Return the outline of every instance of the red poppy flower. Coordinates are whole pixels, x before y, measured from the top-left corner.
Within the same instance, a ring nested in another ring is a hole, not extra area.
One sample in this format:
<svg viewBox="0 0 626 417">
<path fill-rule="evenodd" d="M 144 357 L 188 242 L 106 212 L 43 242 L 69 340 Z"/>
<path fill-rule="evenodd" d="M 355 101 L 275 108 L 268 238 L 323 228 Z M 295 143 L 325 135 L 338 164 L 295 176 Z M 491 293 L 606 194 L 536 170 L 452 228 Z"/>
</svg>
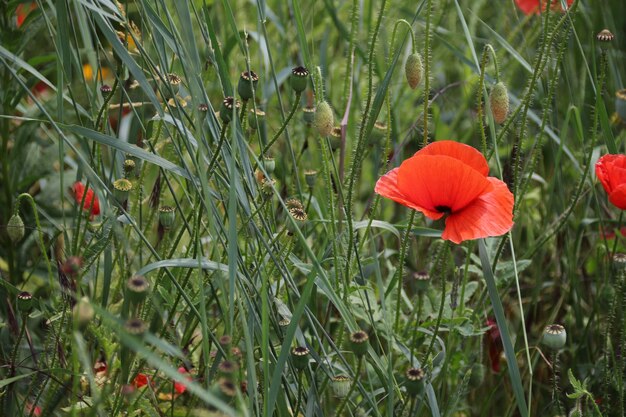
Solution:
<svg viewBox="0 0 626 417">
<path fill-rule="evenodd" d="M 601 157 L 597 162 L 595 166 L 596 175 L 602 184 L 609 197 L 609 201 L 618 208 L 626 211 L 626 155 L 615 155 L 609 154 Z"/>
<path fill-rule="evenodd" d="M 515 0 L 516 4 L 523 13 L 527 15 L 534 14 L 539 14 L 540 10 L 544 13 L 549 0 Z M 551 9 L 554 11 L 564 11 L 561 4 L 561 0 L 551 0 Z M 567 0 L 568 8 L 572 4 L 574 0 Z"/>
<path fill-rule="evenodd" d="M 100 210 L 99 201 L 93 190 L 90 188 L 86 190 L 84 189 L 86 188 L 84 184 L 80 182 L 75 182 L 71 189 L 75 200 L 77 204 L 81 204 L 83 200 L 83 196 L 85 195 L 84 200 L 83 210 L 88 212 L 92 218 L 95 216 L 100 214 Z"/>
<path fill-rule="evenodd" d="M 502 355 L 503 349 L 500 332 L 497 326 L 496 321 L 492 318 L 488 318 L 486 324 L 489 328 L 485 335 L 485 341 L 487 345 L 488 349 L 489 358 L 491 363 L 491 368 L 494 373 L 500 373 L 500 360 Z"/>
<path fill-rule="evenodd" d="M 147 375 L 142 373 L 138 373 L 136 377 L 134 378 L 133 383 L 134 387 L 138 389 L 145 386 L 149 384 L 149 379 Z"/>
<path fill-rule="evenodd" d="M 25 20 L 29 13 L 37 7 L 36 2 L 32 2 L 29 4 L 22 3 L 17 6 L 15 13 L 16 15 L 16 25 L 19 29 L 23 24 Z"/>
<path fill-rule="evenodd" d="M 174 390 L 179 394 L 183 394 L 186 390 L 186 384 L 179 382 L 175 382 L 174 385 Z M 178 372 L 182 374 L 187 376 L 187 380 L 191 381 L 192 379 L 187 370 L 187 369 L 182 366 L 178 368 Z"/>
<path fill-rule="evenodd" d="M 492 236 L 498 236 L 508 232 L 512 227 L 513 196 L 504 182 L 496 178 L 487 176 L 489 170 L 487 162 L 483 155 L 473 147 L 452 141 L 438 141 L 428 145 L 406 160 L 399 167 L 392 170 L 379 179 L 375 188 L 375 192 L 422 213 L 428 218 L 436 220 L 447 214 L 442 239 L 458 243 L 468 240 Z"/>
</svg>

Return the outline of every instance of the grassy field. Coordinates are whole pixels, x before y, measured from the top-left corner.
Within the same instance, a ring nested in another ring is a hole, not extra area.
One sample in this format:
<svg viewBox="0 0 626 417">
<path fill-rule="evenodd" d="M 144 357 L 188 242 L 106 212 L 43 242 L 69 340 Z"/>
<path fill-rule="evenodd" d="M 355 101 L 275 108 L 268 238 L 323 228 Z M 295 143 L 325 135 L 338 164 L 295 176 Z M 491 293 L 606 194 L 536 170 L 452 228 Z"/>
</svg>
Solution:
<svg viewBox="0 0 626 417">
<path fill-rule="evenodd" d="M 38 1 L 4 0 L 0 6 L 0 416 L 193 416 L 625 416 L 626 396 L 626 193 L 626 79 L 626 6 L 622 0 L 540 0 L 470 0 L 316 0 L 76 0 Z"/>
</svg>

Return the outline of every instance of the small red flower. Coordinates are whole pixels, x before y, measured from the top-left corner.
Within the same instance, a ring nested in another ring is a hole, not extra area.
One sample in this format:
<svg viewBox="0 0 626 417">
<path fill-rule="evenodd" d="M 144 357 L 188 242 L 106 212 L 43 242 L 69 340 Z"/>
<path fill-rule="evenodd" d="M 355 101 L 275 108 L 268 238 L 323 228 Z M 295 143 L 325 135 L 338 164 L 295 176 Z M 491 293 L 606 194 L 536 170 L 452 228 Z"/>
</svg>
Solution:
<svg viewBox="0 0 626 417">
<path fill-rule="evenodd" d="M 25 406 L 26 415 L 31 415 L 32 411 L 32 415 L 36 417 L 40 417 L 42 414 L 42 410 L 40 406 L 34 406 L 34 412 L 33 409 L 33 404 L 28 402 Z"/>
<path fill-rule="evenodd" d="M 146 374 L 140 373 L 139 372 L 135 378 L 134 377 L 133 383 L 134 387 L 138 389 L 143 387 L 149 384 L 149 378 Z"/>
<path fill-rule="evenodd" d="M 626 155 L 615 155 L 609 154 L 601 157 L 597 162 L 595 166 L 596 175 L 602 184 L 609 197 L 609 201 L 618 208 L 626 211 Z"/>
<path fill-rule="evenodd" d="M 179 382 L 175 382 L 174 385 L 174 390 L 179 394 L 183 394 L 186 390 L 187 389 L 186 384 Z M 178 372 L 182 374 L 187 376 L 187 380 L 191 381 L 192 379 L 189 373 L 186 368 L 182 366 L 178 368 Z"/>
<path fill-rule="evenodd" d="M 72 193 L 77 204 L 81 204 L 84 195 L 83 211 L 88 211 L 92 219 L 95 216 L 100 214 L 100 208 L 99 201 L 92 188 L 85 189 L 85 185 L 80 182 L 75 182 L 71 189 Z"/>
<path fill-rule="evenodd" d="M 541 9 L 541 12 L 545 12 L 548 0 L 515 0 L 516 4 L 521 11 L 526 15 L 535 14 L 539 14 Z M 561 4 L 561 0 L 551 0 L 551 9 L 554 11 L 564 11 Z M 572 4 L 574 0 L 567 0 L 568 8 Z"/>
<path fill-rule="evenodd" d="M 508 232 L 512 227 L 513 196 L 504 182 L 496 178 L 487 176 L 489 169 L 486 159 L 480 152 L 470 146 L 453 141 L 438 141 L 428 145 L 406 160 L 399 167 L 392 170 L 379 179 L 375 187 L 375 192 L 422 213 L 430 219 L 437 220 L 447 215 L 442 238 L 457 243 L 467 240 L 501 235 Z"/>
<path fill-rule="evenodd" d="M 35 2 L 31 2 L 30 4 L 20 3 L 17 7 L 15 12 L 16 16 L 16 25 L 19 29 L 23 24 L 26 18 L 30 12 L 34 10 L 37 6 Z"/>
</svg>

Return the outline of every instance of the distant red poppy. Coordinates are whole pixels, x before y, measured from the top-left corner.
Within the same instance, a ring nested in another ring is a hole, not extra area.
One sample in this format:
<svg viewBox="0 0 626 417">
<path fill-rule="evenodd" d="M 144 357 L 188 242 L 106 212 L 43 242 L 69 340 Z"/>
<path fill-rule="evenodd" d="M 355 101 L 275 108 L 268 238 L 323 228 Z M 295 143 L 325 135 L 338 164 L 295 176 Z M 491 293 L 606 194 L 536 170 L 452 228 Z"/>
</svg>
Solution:
<svg viewBox="0 0 626 417">
<path fill-rule="evenodd" d="M 186 384 L 179 382 L 175 382 L 174 384 L 174 388 L 177 393 L 180 394 L 184 393 L 186 390 Z M 186 368 L 182 366 L 178 368 L 178 372 L 182 374 L 187 376 L 187 379 L 191 381 L 192 379 L 188 372 Z"/>
<path fill-rule="evenodd" d="M 513 196 L 504 182 L 496 178 L 487 176 L 489 169 L 486 160 L 480 152 L 470 146 L 452 141 L 439 141 L 430 144 L 379 179 L 375 187 L 375 192 L 422 213 L 428 218 L 436 220 L 447 214 L 442 239 L 458 243 L 468 240 L 501 235 L 509 231 L 512 227 Z"/>
<path fill-rule="evenodd" d="M 138 389 L 145 386 L 149 384 L 149 379 L 147 375 L 142 373 L 138 373 L 136 377 L 135 377 L 133 381 L 133 385 Z"/>
<path fill-rule="evenodd" d="M 83 210 L 88 211 L 92 219 L 95 216 L 100 214 L 100 208 L 99 201 L 92 188 L 85 190 L 86 186 L 80 182 L 75 182 L 71 189 L 72 193 L 77 204 L 81 204 L 83 200 L 83 196 L 85 195 L 84 199 Z"/>
<path fill-rule="evenodd" d="M 609 197 L 609 201 L 618 208 L 626 211 L 626 155 L 618 155 L 608 154 L 601 157 L 597 162 L 595 166 L 596 175 L 602 184 Z"/>
<path fill-rule="evenodd" d="M 19 29 L 23 24 L 25 20 L 29 13 L 37 7 L 36 2 L 31 2 L 30 4 L 22 3 L 18 5 L 15 12 L 16 16 L 16 25 Z"/>
<path fill-rule="evenodd" d="M 486 324 L 489 328 L 485 335 L 485 342 L 487 345 L 489 357 L 491 364 L 491 368 L 494 373 L 500 373 L 500 360 L 502 356 L 503 348 L 500 332 L 497 326 L 496 321 L 492 318 L 487 318 Z"/>
<path fill-rule="evenodd" d="M 540 10 L 544 13 L 549 0 L 515 0 L 516 4 L 523 13 L 527 15 L 534 14 L 539 14 Z M 561 4 L 561 0 L 551 0 L 551 9 L 554 11 L 564 11 Z M 575 0 L 567 0 L 568 8 Z"/>
</svg>

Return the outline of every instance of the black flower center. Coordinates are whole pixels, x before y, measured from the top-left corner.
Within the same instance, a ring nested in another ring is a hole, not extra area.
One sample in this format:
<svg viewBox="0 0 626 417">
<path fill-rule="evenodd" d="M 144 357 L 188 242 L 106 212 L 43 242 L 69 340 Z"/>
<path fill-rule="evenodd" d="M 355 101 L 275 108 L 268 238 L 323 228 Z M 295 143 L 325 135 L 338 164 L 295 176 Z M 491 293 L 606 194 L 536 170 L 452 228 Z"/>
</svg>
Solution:
<svg viewBox="0 0 626 417">
<path fill-rule="evenodd" d="M 439 205 L 435 206 L 436 211 L 441 212 L 439 213 L 450 214 L 451 212 L 451 208 L 447 206 L 442 205 Z"/>
</svg>

